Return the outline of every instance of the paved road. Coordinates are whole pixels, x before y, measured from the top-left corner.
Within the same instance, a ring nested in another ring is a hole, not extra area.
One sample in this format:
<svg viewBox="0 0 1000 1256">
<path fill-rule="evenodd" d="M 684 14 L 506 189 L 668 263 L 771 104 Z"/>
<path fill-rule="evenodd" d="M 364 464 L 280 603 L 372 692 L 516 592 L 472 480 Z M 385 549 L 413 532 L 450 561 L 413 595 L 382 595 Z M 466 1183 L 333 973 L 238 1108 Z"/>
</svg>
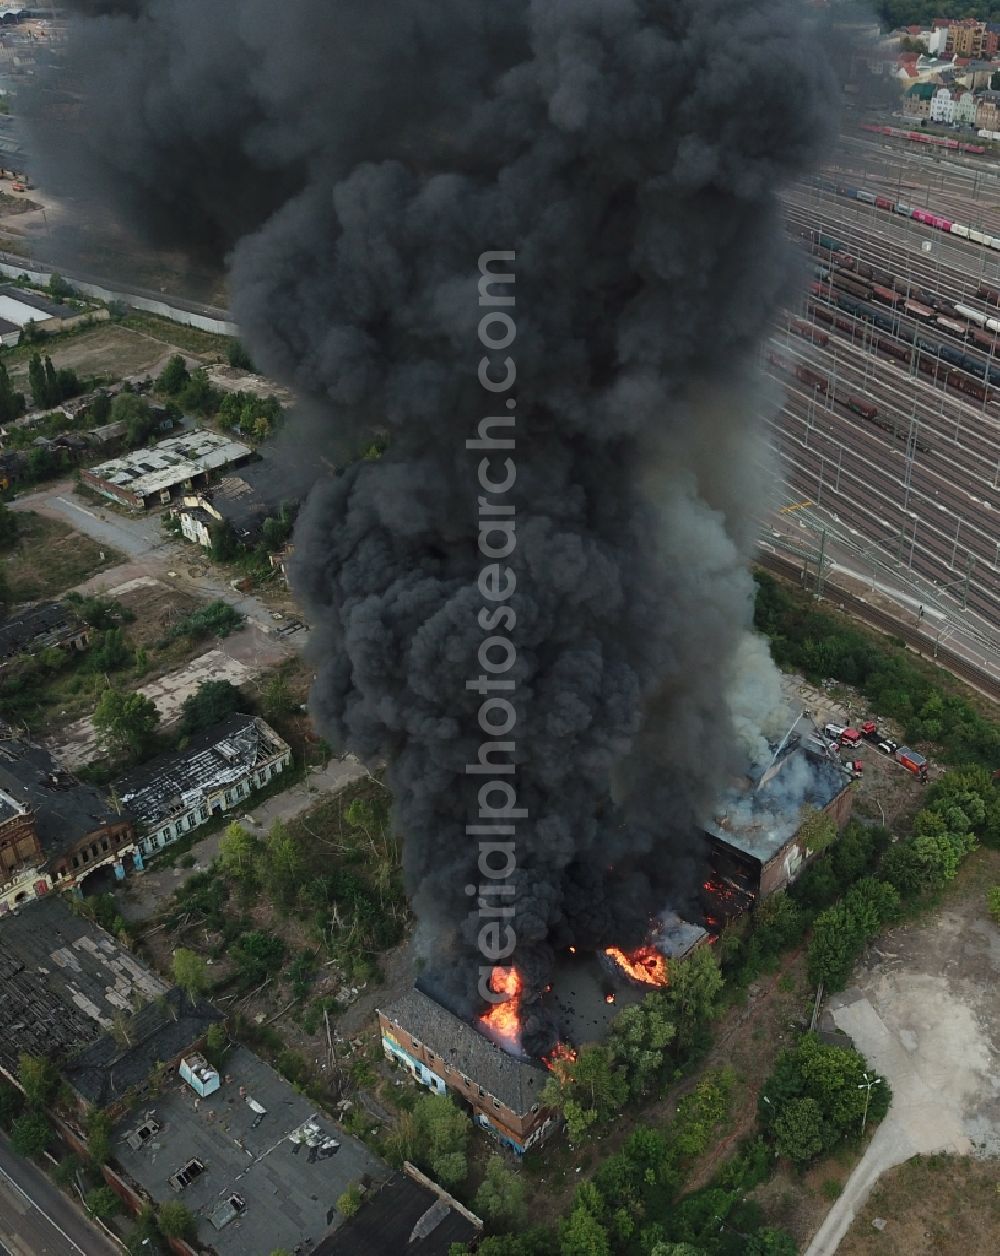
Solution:
<svg viewBox="0 0 1000 1256">
<path fill-rule="evenodd" d="M 120 1256 L 120 1249 L 90 1223 L 84 1215 L 49 1180 L 40 1168 L 16 1155 L 4 1136 L 0 1135 L 0 1252 L 12 1256 Z"/>
<path fill-rule="evenodd" d="M 222 600 L 234 606 L 248 621 L 269 634 L 274 634 L 277 626 L 268 607 L 258 598 L 233 590 L 223 570 L 212 567 L 198 546 L 163 535 L 160 512 L 142 515 L 126 516 L 74 495 L 72 481 L 62 481 L 16 499 L 10 506 L 15 510 L 30 510 L 66 523 L 78 531 L 127 555 L 129 562 L 105 570 L 78 587 L 80 592 L 93 593 L 114 588 L 146 574 L 206 600 Z M 302 650 L 309 634 L 302 629 L 283 638 L 294 650 Z"/>
<path fill-rule="evenodd" d="M 971 917 L 966 905 L 961 911 L 945 911 L 928 923 L 893 930 L 882 938 L 855 974 L 857 984 L 830 1000 L 829 1013 L 837 1027 L 847 1033 L 881 1076 L 888 1078 L 893 1092 L 892 1107 L 806 1251 L 806 1256 L 833 1256 L 880 1174 L 916 1155 L 937 1153 L 997 1155 L 1000 1151 L 1000 1053 L 994 1040 L 1000 1005 L 996 982 L 1000 953 L 996 929 L 983 912 Z"/>
</svg>

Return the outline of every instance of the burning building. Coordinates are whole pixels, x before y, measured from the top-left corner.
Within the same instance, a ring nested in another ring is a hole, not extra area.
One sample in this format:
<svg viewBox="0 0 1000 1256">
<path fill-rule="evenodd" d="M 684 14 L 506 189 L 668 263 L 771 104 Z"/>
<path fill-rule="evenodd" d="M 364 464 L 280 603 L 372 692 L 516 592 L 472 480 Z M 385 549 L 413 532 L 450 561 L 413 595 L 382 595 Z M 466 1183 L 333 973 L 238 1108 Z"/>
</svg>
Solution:
<svg viewBox="0 0 1000 1256">
<path fill-rule="evenodd" d="M 299 397 L 278 456 L 284 497 L 302 501 L 288 577 L 313 626 L 311 713 L 327 741 L 369 763 L 384 760 L 424 968 L 463 1014 L 451 1027 L 475 1051 L 492 1050 L 471 1026 L 482 1009 L 481 962 L 516 964 L 526 1008 L 540 1007 L 557 957 L 569 946 L 634 954 L 663 905 L 690 902 L 702 877 L 701 817 L 743 762 L 741 728 L 719 692 L 737 689 L 753 628 L 751 559 L 770 482 L 762 409 L 778 402 L 756 368 L 759 342 L 794 291 L 798 266 L 785 234 L 778 190 L 814 162 L 832 131 L 837 82 L 831 57 L 815 58 L 818 17 L 792 0 L 545 4 L 472 0 L 357 6 L 303 0 L 287 9 L 276 41 L 272 0 L 167 5 L 125 0 L 72 24 L 59 77 L 75 101 L 71 119 L 46 90 L 25 106 L 46 187 L 111 202 L 165 242 L 229 261 L 232 312 L 255 363 Z M 114 494 L 141 502 L 168 494 L 179 468 L 115 467 Z M 502 873 L 487 868 L 498 807 L 520 821 L 510 858 L 492 842 Z M 529 1092 L 508 1095 L 513 1146 L 535 1136 Z M 510 905 L 516 942 L 504 955 L 481 943 Z M 552 1027 L 527 1014 L 522 1036 L 528 1050 L 545 1051 Z M 743 80 L 755 82 L 754 108 L 742 108 Z M 704 71 L 733 62 L 742 77 Z"/>
<path fill-rule="evenodd" d="M 728 917 L 793 881 L 811 854 L 800 834 L 804 807 L 828 813 L 840 830 L 849 820 L 853 798 L 850 772 L 828 752 L 811 718 L 802 714 L 779 745 L 767 766 L 733 784 L 721 799 L 705 829 L 712 875 L 705 887 L 710 899 L 719 905 L 721 916 Z"/>
<path fill-rule="evenodd" d="M 516 1041 L 509 1041 L 506 1049 L 489 1039 L 419 989 L 414 988 L 378 1014 L 383 1049 L 388 1060 L 401 1064 L 417 1081 L 439 1094 L 450 1093 L 467 1103 L 476 1124 L 519 1155 L 546 1138 L 556 1128 L 557 1116 L 541 1105 L 541 1093 L 548 1078 L 545 1070 L 517 1053 Z"/>
</svg>

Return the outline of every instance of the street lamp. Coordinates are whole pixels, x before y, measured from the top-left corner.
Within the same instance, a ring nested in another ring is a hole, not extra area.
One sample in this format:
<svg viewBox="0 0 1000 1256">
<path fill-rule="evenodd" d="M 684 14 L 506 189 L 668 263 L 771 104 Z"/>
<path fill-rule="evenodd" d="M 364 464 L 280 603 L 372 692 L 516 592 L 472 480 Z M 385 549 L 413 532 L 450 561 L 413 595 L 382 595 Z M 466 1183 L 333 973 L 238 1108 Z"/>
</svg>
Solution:
<svg viewBox="0 0 1000 1256">
<path fill-rule="evenodd" d="M 880 1084 L 882 1079 L 875 1074 L 871 1079 L 866 1072 L 863 1073 L 864 1083 L 858 1085 L 858 1090 L 865 1089 L 866 1095 L 861 1130 L 862 1137 L 866 1128 L 867 1114 L 869 1105 L 871 1090 L 876 1086 Z"/>
</svg>

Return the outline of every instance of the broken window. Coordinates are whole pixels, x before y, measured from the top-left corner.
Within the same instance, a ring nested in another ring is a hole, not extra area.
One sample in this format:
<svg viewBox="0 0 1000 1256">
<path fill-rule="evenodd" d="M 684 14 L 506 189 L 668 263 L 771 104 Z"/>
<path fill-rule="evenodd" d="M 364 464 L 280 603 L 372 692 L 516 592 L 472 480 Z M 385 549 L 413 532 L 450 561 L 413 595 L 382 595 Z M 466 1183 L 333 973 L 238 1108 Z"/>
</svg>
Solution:
<svg viewBox="0 0 1000 1256">
<path fill-rule="evenodd" d="M 205 1170 L 204 1164 L 196 1158 L 190 1161 L 168 1179 L 171 1186 L 175 1191 L 181 1191 L 200 1176 Z"/>
</svg>

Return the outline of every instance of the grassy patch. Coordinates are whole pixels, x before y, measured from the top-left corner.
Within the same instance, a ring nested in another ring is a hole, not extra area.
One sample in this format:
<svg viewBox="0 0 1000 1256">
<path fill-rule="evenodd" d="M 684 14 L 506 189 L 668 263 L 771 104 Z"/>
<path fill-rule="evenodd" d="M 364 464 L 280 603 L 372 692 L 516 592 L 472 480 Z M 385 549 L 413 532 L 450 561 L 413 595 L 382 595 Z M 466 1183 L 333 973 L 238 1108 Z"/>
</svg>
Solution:
<svg viewBox="0 0 1000 1256">
<path fill-rule="evenodd" d="M 18 542 L 4 557 L 6 571 L 14 600 L 22 602 L 33 601 L 55 596 L 81 583 L 100 571 L 123 562 L 123 556 L 117 551 L 80 534 L 64 523 L 29 512 L 18 512 L 20 531 Z"/>
<path fill-rule="evenodd" d="M 1000 1169 L 995 1161 L 979 1161 L 971 1158 L 939 1155 L 916 1157 L 884 1174 L 840 1245 L 839 1256 L 876 1256 L 897 1252 L 913 1256 L 961 1256 L 995 1250 L 1000 1226 Z M 877 1217 L 887 1222 L 882 1232 L 872 1225 Z"/>
<path fill-rule="evenodd" d="M 121 325 L 154 337 L 188 352 L 216 357 L 221 361 L 226 361 L 230 339 L 144 312 L 132 311 L 122 320 Z"/>
</svg>

